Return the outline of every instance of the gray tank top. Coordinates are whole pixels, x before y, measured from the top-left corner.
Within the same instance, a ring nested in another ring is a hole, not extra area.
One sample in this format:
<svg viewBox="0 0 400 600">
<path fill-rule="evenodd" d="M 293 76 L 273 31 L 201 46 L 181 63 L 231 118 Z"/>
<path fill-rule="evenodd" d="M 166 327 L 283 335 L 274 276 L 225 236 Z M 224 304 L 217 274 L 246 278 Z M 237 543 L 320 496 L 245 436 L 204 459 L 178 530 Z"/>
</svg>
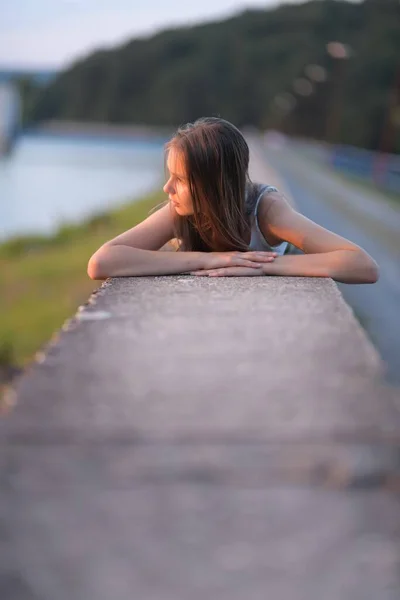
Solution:
<svg viewBox="0 0 400 600">
<path fill-rule="evenodd" d="M 254 208 L 254 218 L 252 221 L 251 234 L 251 238 L 249 246 L 249 250 L 256 251 L 273 251 L 278 253 L 278 255 L 282 255 L 288 250 L 288 242 L 284 241 L 274 246 L 270 245 L 265 239 L 260 229 L 258 221 L 258 208 L 261 198 L 266 191 L 271 192 L 276 192 L 278 191 L 276 187 L 269 185 L 263 185 L 260 189 Z"/>
</svg>

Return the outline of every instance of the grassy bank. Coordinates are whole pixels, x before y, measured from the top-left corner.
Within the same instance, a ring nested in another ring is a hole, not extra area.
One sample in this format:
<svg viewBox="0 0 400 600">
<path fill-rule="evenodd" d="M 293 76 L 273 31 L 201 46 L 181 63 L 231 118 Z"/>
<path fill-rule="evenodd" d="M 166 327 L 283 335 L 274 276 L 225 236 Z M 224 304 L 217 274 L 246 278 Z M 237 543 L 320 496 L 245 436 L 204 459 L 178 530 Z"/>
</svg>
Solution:
<svg viewBox="0 0 400 600">
<path fill-rule="evenodd" d="M 81 224 L 64 226 L 53 237 L 28 236 L 12 239 L 0 245 L 0 377 L 3 370 L 3 376 L 9 366 L 24 366 L 41 346 L 47 342 L 55 331 L 60 328 L 65 320 L 74 314 L 78 306 L 86 301 L 91 292 L 98 287 L 98 283 L 91 281 L 86 274 L 87 263 L 90 256 L 101 244 L 144 219 L 152 208 L 164 200 L 166 195 L 159 191 L 139 201 L 135 201 L 108 213 L 100 214 Z"/>
</svg>

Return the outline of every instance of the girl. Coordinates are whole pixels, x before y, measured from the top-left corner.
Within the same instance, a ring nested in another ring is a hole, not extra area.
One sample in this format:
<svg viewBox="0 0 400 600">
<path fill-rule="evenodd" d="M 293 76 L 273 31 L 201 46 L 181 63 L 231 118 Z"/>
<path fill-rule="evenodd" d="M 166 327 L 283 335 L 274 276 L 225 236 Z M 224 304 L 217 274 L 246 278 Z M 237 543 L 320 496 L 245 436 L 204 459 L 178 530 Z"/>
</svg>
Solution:
<svg viewBox="0 0 400 600">
<path fill-rule="evenodd" d="M 327 277 L 346 283 L 375 283 L 378 278 L 378 265 L 363 249 L 344 238 L 318 225 L 293 209 L 275 187 L 251 183 L 248 175 L 249 149 L 244 137 L 234 125 L 220 118 L 202 118 L 179 129 L 166 146 L 166 161 L 169 177 L 163 189 L 168 196 L 166 204 L 139 224 L 101 246 L 89 260 L 88 273 L 93 280 L 117 276 L 137 276 L 185 273 L 197 276 L 256 276 L 265 275 Z M 157 252 L 168 242 L 175 238 L 178 246 L 177 252 Z M 291 245 L 299 249 L 305 254 L 290 254 Z"/>
</svg>

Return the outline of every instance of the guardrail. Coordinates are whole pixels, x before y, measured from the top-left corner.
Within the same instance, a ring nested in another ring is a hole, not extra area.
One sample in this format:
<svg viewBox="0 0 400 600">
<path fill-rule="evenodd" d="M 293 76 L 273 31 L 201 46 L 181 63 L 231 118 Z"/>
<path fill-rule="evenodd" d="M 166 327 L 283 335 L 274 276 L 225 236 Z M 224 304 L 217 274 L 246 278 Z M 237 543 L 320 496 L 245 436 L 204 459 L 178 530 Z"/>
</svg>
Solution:
<svg viewBox="0 0 400 600">
<path fill-rule="evenodd" d="M 301 140 L 293 140 L 293 143 L 299 147 L 311 157 L 318 162 L 328 165 L 340 172 L 346 173 L 372 183 L 389 192 L 400 193 L 400 156 L 398 155 L 375 152 L 350 146 L 342 145 L 331 146 L 327 144 L 303 139 Z"/>
</svg>

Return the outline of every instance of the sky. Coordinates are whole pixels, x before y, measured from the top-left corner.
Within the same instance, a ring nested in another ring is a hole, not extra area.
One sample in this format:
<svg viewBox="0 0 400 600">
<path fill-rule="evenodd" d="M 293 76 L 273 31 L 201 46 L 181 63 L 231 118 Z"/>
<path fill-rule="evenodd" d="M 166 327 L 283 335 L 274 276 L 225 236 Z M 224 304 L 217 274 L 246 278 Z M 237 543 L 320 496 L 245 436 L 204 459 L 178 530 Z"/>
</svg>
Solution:
<svg viewBox="0 0 400 600">
<path fill-rule="evenodd" d="M 111 47 L 133 38 L 147 35 L 174 25 L 179 26 L 223 18 L 248 8 L 270 8 L 283 3 L 290 4 L 300 4 L 305 0 L 211 0 L 4 0 L 0 0 L 0 66 L 8 66 L 26 68 L 62 68 L 77 59 L 88 54 L 97 49 Z"/>
</svg>

